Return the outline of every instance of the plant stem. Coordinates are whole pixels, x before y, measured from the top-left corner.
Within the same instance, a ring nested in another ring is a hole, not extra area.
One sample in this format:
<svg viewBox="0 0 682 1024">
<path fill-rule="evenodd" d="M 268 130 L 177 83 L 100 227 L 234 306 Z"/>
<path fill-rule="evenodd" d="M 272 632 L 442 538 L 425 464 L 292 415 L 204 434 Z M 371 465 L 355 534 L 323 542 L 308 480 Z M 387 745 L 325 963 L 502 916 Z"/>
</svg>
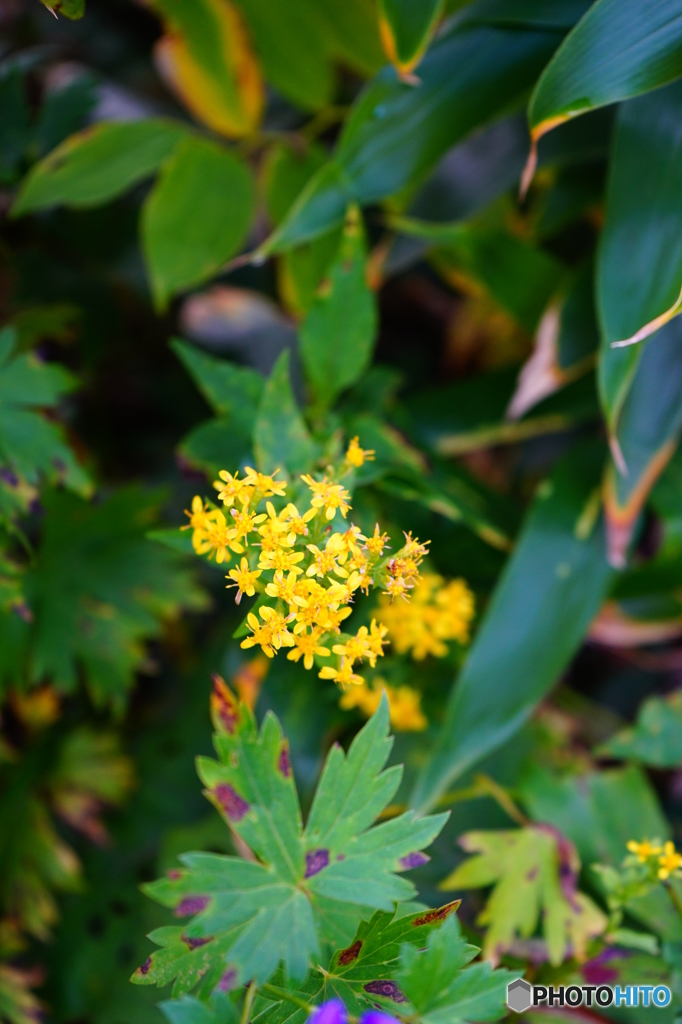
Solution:
<svg viewBox="0 0 682 1024">
<path fill-rule="evenodd" d="M 680 916 L 682 916 L 682 900 L 679 894 L 667 879 L 663 884 L 675 908 Z"/>
<path fill-rule="evenodd" d="M 301 1008 L 306 1010 L 308 1013 L 312 1011 L 313 1006 L 304 1000 L 285 990 L 273 985 L 267 983 L 261 986 L 261 991 L 265 994 L 270 996 L 275 999 L 288 1001 Z"/>
<path fill-rule="evenodd" d="M 240 1024 L 249 1024 L 252 1007 L 258 988 L 253 982 L 246 991 L 241 1017 L 240 1020 Z"/>
</svg>

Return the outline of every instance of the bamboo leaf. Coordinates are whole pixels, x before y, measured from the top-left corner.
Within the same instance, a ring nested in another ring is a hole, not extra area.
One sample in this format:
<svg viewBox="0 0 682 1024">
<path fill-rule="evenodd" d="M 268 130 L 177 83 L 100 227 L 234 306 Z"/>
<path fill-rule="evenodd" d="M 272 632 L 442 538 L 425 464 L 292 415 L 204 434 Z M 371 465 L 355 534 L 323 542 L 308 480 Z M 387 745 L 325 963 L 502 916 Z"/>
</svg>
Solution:
<svg viewBox="0 0 682 1024">
<path fill-rule="evenodd" d="M 615 434 L 619 415 L 642 353 L 642 345 L 630 344 L 648 337 L 679 312 L 679 296 L 682 285 L 682 245 L 677 198 L 682 187 L 681 153 L 682 149 L 682 83 L 676 83 L 664 89 L 624 104 L 618 114 L 608 184 L 606 219 L 598 256 L 597 286 L 602 335 L 599 369 L 599 384 L 602 403 L 610 432 Z"/>
<path fill-rule="evenodd" d="M 312 178 L 281 225 L 259 251 L 264 255 L 285 251 L 320 235 L 342 222 L 348 203 L 355 201 L 361 205 L 376 202 L 419 182 L 447 149 L 481 125 L 507 110 L 528 89 L 557 43 L 557 33 L 532 31 L 510 31 L 482 26 L 449 31 L 430 48 L 419 68 L 420 85 L 416 87 L 402 82 L 394 69 L 386 68 L 363 90 L 346 122 L 333 159 Z"/>
<path fill-rule="evenodd" d="M 530 101 L 529 120 L 534 148 L 541 136 L 567 120 L 599 107 L 627 99 L 658 88 L 682 75 L 682 12 L 676 0 L 597 0 L 563 42 L 540 77 Z M 526 186 L 534 170 L 533 154 L 524 178 Z"/>
<path fill-rule="evenodd" d="M 384 50 L 388 58 L 401 74 L 408 74 L 417 66 L 424 54 L 444 8 L 444 0 L 424 0 L 418 4 L 411 0 L 380 0 L 379 9 L 379 23 Z"/>
<path fill-rule="evenodd" d="M 453 780 L 491 751 L 512 737 L 555 683 L 580 644 L 605 595 L 611 577 L 605 556 L 603 528 L 598 520 L 599 504 L 595 502 L 601 466 L 600 449 L 577 447 L 559 463 L 551 478 L 539 489 L 513 553 L 501 577 L 449 701 L 441 736 L 418 780 L 411 798 L 414 807 L 430 807 Z"/>
</svg>

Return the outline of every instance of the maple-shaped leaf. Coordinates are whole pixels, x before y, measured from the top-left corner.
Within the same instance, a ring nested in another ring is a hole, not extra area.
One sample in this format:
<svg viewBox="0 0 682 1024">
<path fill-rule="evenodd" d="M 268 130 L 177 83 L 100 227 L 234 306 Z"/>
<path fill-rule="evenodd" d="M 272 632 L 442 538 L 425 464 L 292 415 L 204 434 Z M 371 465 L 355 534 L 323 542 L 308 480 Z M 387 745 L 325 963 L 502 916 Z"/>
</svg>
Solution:
<svg viewBox="0 0 682 1024">
<path fill-rule="evenodd" d="M 42 979 L 39 972 L 33 972 L 18 969 L 7 964 L 0 963 L 0 1020 L 5 1024 L 35 1024 L 43 1018 L 44 1008 L 41 1002 L 31 993 L 31 987 L 39 983 Z"/>
<path fill-rule="evenodd" d="M 136 670 L 145 660 L 145 640 L 160 636 L 164 621 L 177 616 L 183 608 L 205 608 L 205 596 L 198 589 L 184 559 L 144 535 L 157 517 L 162 494 L 131 486 L 94 505 L 65 492 L 47 491 L 43 498 L 45 513 L 42 541 L 23 583 L 33 622 L 20 624 L 22 637 L 16 639 L 17 615 L 0 613 L 0 649 L 7 634 L 16 641 L 15 663 L 0 656 L 0 672 L 11 683 L 27 672 L 33 682 L 49 676 L 55 688 L 66 692 L 76 688 L 79 666 L 84 669 L 87 686 L 94 701 L 122 710 Z"/>
<path fill-rule="evenodd" d="M 312 971 L 304 985 L 288 993 L 304 1003 L 310 1004 L 333 998 L 341 999 L 350 1013 L 356 1016 L 376 1004 L 377 997 L 399 1006 L 406 998 L 395 981 L 400 965 L 400 952 L 406 943 L 420 948 L 424 946 L 431 931 L 439 927 L 459 906 L 461 901 L 457 900 L 437 909 L 420 909 L 409 914 L 377 911 L 368 922 L 361 921 L 352 941 L 346 948 L 337 950 L 324 970 Z M 258 1024 L 305 1024 L 308 1011 L 284 998 L 278 1001 L 267 990 L 256 1005 Z M 275 983 L 281 980 L 276 976 Z"/>
<path fill-rule="evenodd" d="M 5 327 L 0 332 L 0 477 L 3 485 L 0 497 L 0 513 L 8 514 L 16 509 L 25 509 L 35 494 L 31 489 L 43 477 L 51 482 L 63 484 L 77 493 L 88 495 L 92 490 L 91 480 L 77 462 L 71 449 L 66 443 L 60 426 L 46 419 L 41 410 L 54 410 L 65 394 L 73 390 L 77 382 L 62 366 L 43 362 L 32 351 L 16 353 L 17 335 L 13 327 Z"/>
<path fill-rule="evenodd" d="M 554 828 L 546 825 L 535 825 L 517 830 L 467 833 L 460 838 L 459 843 L 466 851 L 480 854 L 461 864 L 439 887 L 447 891 L 495 885 L 493 891 L 477 922 L 488 927 L 483 948 L 485 957 L 495 964 L 517 936 L 527 938 L 533 935 L 540 917 L 550 962 L 558 966 L 568 953 L 580 960 L 584 959 L 588 939 L 602 933 L 606 927 L 606 917 L 588 897 L 575 888 L 581 864 L 574 846 Z"/>
<path fill-rule="evenodd" d="M 400 969 L 397 975 L 397 983 L 406 1005 L 400 1008 L 401 1015 L 418 1020 L 425 1024 L 458 1024 L 462 1022 L 488 1022 L 500 1019 L 507 1013 L 505 1004 L 507 985 L 521 974 L 503 969 L 493 969 L 489 962 L 470 963 L 479 952 L 477 947 L 467 944 L 462 936 L 457 918 L 452 915 L 441 928 L 430 934 L 426 950 L 420 950 L 413 945 L 406 945 L 402 948 Z"/>
<path fill-rule="evenodd" d="M 447 819 L 447 813 L 418 819 L 411 811 L 372 827 L 374 821 L 390 802 L 400 783 L 402 769 L 398 766 L 383 770 L 393 744 L 388 735 L 388 706 L 386 698 L 353 742 L 347 754 L 336 744 L 327 758 L 305 830 L 289 759 L 288 746 L 276 717 L 268 712 L 259 731 L 249 708 L 235 700 L 220 680 L 212 704 L 217 732 L 214 741 L 220 761 L 199 758 L 197 768 L 209 798 L 253 855 L 253 860 L 207 853 L 189 853 L 180 858 L 185 868 L 143 888 L 178 916 L 192 918 L 184 928 L 162 928 L 149 936 L 162 947 L 132 977 L 138 983 L 165 984 L 175 978 L 174 995 L 190 991 L 201 980 L 201 994 L 230 989 L 248 981 L 267 982 L 282 962 L 287 977 L 303 979 L 312 961 L 321 958 L 324 946 L 339 933 L 339 921 L 355 927 L 365 907 L 393 912 L 395 902 L 414 897 L 414 884 L 397 875 L 423 859 L 415 856 L 437 836 Z"/>
</svg>

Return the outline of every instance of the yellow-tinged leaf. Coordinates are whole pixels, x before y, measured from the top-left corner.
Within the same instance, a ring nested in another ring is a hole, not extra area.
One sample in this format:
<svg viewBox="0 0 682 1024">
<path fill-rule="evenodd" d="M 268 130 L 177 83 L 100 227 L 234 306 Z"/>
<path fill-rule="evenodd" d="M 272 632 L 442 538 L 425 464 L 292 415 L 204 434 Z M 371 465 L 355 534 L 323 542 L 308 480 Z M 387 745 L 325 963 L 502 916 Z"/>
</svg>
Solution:
<svg viewBox="0 0 682 1024">
<path fill-rule="evenodd" d="M 195 36 L 190 22 L 173 17 L 164 3 L 157 5 L 165 16 L 168 30 L 156 44 L 154 54 L 157 68 L 169 87 L 196 118 L 218 133 L 230 137 L 242 137 L 254 131 L 260 122 L 264 103 L 264 87 L 259 67 L 252 50 L 245 26 L 238 11 L 225 0 L 201 0 L 202 29 L 211 24 L 217 37 L 219 61 L 203 60 L 203 39 Z"/>
</svg>

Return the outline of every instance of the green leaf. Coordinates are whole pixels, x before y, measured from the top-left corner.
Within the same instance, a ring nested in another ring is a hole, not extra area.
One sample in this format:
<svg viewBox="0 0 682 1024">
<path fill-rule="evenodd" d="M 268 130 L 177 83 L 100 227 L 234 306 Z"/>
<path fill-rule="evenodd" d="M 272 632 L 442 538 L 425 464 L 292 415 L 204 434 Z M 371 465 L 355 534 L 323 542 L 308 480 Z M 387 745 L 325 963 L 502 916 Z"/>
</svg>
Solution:
<svg viewBox="0 0 682 1024">
<path fill-rule="evenodd" d="M 171 343 L 172 348 L 215 413 L 232 419 L 245 433 L 250 434 L 254 426 L 258 407 L 264 388 L 264 380 L 259 373 L 251 369 L 205 353 L 195 346 L 175 338 Z"/>
<path fill-rule="evenodd" d="M 530 101 L 529 118 L 532 136 L 535 141 L 547 131 L 566 120 L 598 107 L 623 100 L 657 88 L 682 75 L 682 13 L 676 0 L 660 0 L 643 4 L 640 0 L 597 0 L 561 45 L 538 81 Z"/>
<path fill-rule="evenodd" d="M 297 404 L 291 387 L 289 365 L 289 351 L 284 351 L 278 358 L 264 389 L 254 430 L 254 449 L 258 468 L 263 472 L 270 473 L 279 468 L 292 475 L 306 470 L 315 455 L 315 448 Z"/>
<path fill-rule="evenodd" d="M 506 1015 L 506 986 L 520 974 L 501 969 L 493 970 L 489 962 L 467 966 L 478 951 L 475 946 L 468 945 L 462 936 L 458 920 L 453 915 L 437 930 L 430 934 L 426 950 L 418 950 L 412 945 L 403 946 L 400 971 L 397 978 L 400 989 L 409 1000 L 419 1020 L 426 1024 L 459 1024 L 463 1022 L 484 1022 L 497 1020 Z"/>
<path fill-rule="evenodd" d="M 83 17 L 85 12 L 85 4 L 84 0 L 54 0 L 54 2 L 47 2 L 47 0 L 40 1 L 50 10 L 63 15 L 71 20 L 77 20 Z"/>
<path fill-rule="evenodd" d="M 613 342 L 646 337 L 674 315 L 682 283 L 682 246 L 677 197 L 682 186 L 680 113 L 682 109 L 682 84 L 676 84 L 623 105 L 617 117 L 607 194 L 606 219 L 599 250 L 597 284 L 602 336 L 599 371 L 600 396 L 609 428 L 613 434 L 643 349 L 642 345 L 611 348 Z M 623 261 L 622 252 L 628 252 L 628 259 Z"/>
<path fill-rule="evenodd" d="M 616 734 L 596 751 L 598 755 L 637 761 L 659 768 L 674 768 L 682 764 L 682 697 L 678 694 L 674 693 L 665 698 L 652 697 L 645 701 L 639 709 L 635 725 Z"/>
<path fill-rule="evenodd" d="M 589 865 L 599 862 L 619 866 L 626 852 L 626 843 L 633 838 L 653 837 L 668 838 L 669 827 L 652 786 L 642 770 L 633 765 L 625 769 L 608 770 L 578 775 L 553 776 L 537 763 L 530 763 L 520 781 L 519 794 L 533 819 L 551 824 L 574 842 L 584 864 Z M 662 887 L 657 887 L 646 896 L 628 903 L 628 913 L 648 928 L 672 941 L 682 941 L 682 921 Z"/>
<path fill-rule="evenodd" d="M 552 33 L 509 31 L 485 27 L 473 27 L 448 33 L 434 43 L 420 65 L 418 88 L 401 82 L 394 68 L 385 68 L 359 96 L 345 125 L 333 159 L 312 178 L 283 222 L 261 249 L 262 254 L 282 252 L 320 235 L 342 222 L 349 203 L 355 201 L 362 205 L 376 202 L 419 182 L 449 148 L 473 130 L 510 108 L 525 93 L 554 49 L 558 37 Z"/>
<path fill-rule="evenodd" d="M 603 529 L 599 518 L 598 489 L 602 459 L 600 448 L 577 446 L 560 462 L 549 480 L 540 486 L 514 551 L 500 579 L 450 699 L 442 732 L 410 798 L 416 807 L 429 807 L 465 770 L 512 737 L 554 685 L 577 650 L 606 593 L 611 573 L 605 558 Z"/>
<path fill-rule="evenodd" d="M 217 689 L 214 704 L 218 761 L 200 758 L 197 766 L 208 796 L 238 836 L 254 852 L 255 860 L 196 853 L 181 857 L 185 868 L 143 888 L 148 895 L 192 920 L 183 928 L 161 928 L 150 937 L 164 948 L 155 954 L 134 974 L 134 982 L 166 984 L 175 977 L 174 996 L 192 990 L 201 978 L 199 993 L 208 994 L 222 981 L 222 988 L 248 981 L 267 982 L 282 961 L 288 977 L 303 979 L 313 958 L 319 958 L 323 943 L 337 938 L 337 926 L 329 926 L 337 916 L 357 906 L 356 922 L 365 906 L 393 912 L 395 901 L 412 899 L 415 886 L 394 874 L 407 866 L 400 860 L 430 844 L 443 827 L 447 814 L 417 819 L 411 811 L 372 827 L 372 823 L 394 797 L 402 772 L 399 766 L 382 771 L 390 752 L 387 699 L 352 742 L 347 756 L 337 744 L 331 747 L 304 831 L 287 748 L 278 720 L 268 712 L 259 733 L 251 713 L 224 688 Z"/>
<path fill-rule="evenodd" d="M 35 210 L 61 205 L 78 208 L 98 205 L 118 196 L 138 182 L 152 175 L 188 132 L 180 123 L 161 119 L 147 119 L 138 121 L 100 123 L 72 136 L 33 167 L 22 184 L 11 212 L 14 217 Z"/>
<path fill-rule="evenodd" d="M 20 168 L 31 139 L 31 119 L 21 71 L 16 66 L 0 73 L 0 109 L 2 109 L 2 121 L 0 125 L 0 182 L 13 183 L 20 172 Z"/>
<path fill-rule="evenodd" d="M 390 912 L 377 911 L 369 922 L 361 921 L 349 945 L 345 948 L 336 950 L 323 974 L 313 971 L 296 995 L 310 1003 L 321 998 L 341 997 L 349 1013 L 358 1014 L 374 1005 L 377 997 L 400 1000 L 401 994 L 392 981 L 400 966 L 400 952 L 408 945 L 423 947 L 432 931 L 438 928 L 457 910 L 461 901 L 457 900 L 435 910 L 421 909 L 407 915 L 402 907 Z M 303 1024 L 308 1014 L 283 1000 L 257 1017 L 260 1024 Z M 266 990 L 265 997 L 274 1000 L 274 993 Z M 474 947 L 467 947 L 475 954 L 478 950 Z"/>
<path fill-rule="evenodd" d="M 231 3 L 212 0 L 193 0 L 192 4 L 178 0 L 153 0 L 152 6 L 163 19 L 166 32 L 156 43 L 155 54 L 157 67 L 169 86 L 192 114 L 214 132 L 237 138 L 253 133 L 259 126 L 264 103 L 264 89 L 259 66 L 251 49 L 251 40 L 238 12 Z"/>
<path fill-rule="evenodd" d="M 509 513 L 509 508 L 463 468 L 454 465 L 433 478 L 405 464 L 393 469 L 375 482 L 379 489 L 407 501 L 416 502 L 451 521 L 464 523 L 484 541 L 499 550 L 508 551 L 512 548 L 513 518 Z"/>
<path fill-rule="evenodd" d="M 187 136 L 164 164 L 158 180 L 143 205 L 141 226 L 143 246 L 155 302 L 159 309 L 163 309 L 174 292 L 201 283 L 214 274 L 240 249 L 251 223 L 254 205 L 254 188 L 248 168 L 239 158 L 219 144 L 193 136 Z"/>
<path fill-rule="evenodd" d="M 238 1024 L 240 1018 L 236 1004 L 231 1000 L 228 994 L 219 992 L 214 994 L 208 1003 L 199 1000 L 192 996 L 185 995 L 178 999 L 166 1000 L 158 1004 L 164 1015 L 171 1024 Z"/>
<path fill-rule="evenodd" d="M 204 608 L 206 600 L 178 555 L 144 538 L 147 530 L 156 517 L 160 496 L 130 486 L 98 505 L 89 504 L 63 492 L 48 492 L 44 498 L 46 516 L 43 538 L 36 561 L 26 575 L 26 595 L 36 618 L 25 639 L 31 679 L 38 681 L 48 675 L 59 690 L 72 691 L 77 685 L 79 664 L 84 668 L 88 688 L 95 704 L 111 704 L 117 710 L 124 708 L 126 695 L 145 656 L 144 640 L 161 635 L 164 620 L 178 616 L 182 608 Z"/>
<path fill-rule="evenodd" d="M 389 59 L 402 73 L 409 73 L 419 62 L 424 54 L 444 8 L 444 0 L 424 0 L 416 4 L 411 0 L 379 0 L 379 21 L 384 48 Z"/>
<path fill-rule="evenodd" d="M 611 466 L 605 488 L 609 558 L 614 567 L 621 568 L 625 565 L 628 547 L 638 518 L 652 487 L 675 450 L 682 427 L 682 361 L 679 356 L 682 345 L 682 321 L 677 318 L 664 326 L 642 352 L 628 394 L 624 401 L 616 428 L 615 444 L 618 461 Z"/>
<path fill-rule="evenodd" d="M 268 80 L 280 92 L 303 110 L 317 110 L 331 102 L 335 76 L 323 14 L 319 5 L 306 0 L 271 0 L 266 7 L 256 0 L 238 0 L 238 5 L 246 17 L 257 52 Z"/>
<path fill-rule="evenodd" d="M 62 397 L 74 389 L 76 381 L 63 367 L 43 362 L 30 352 L 14 355 L 17 334 L 11 326 L 0 330 L 0 464 L 6 471 L 7 487 L 17 495 L 17 508 L 26 507 L 31 497 L 22 484 L 22 480 L 34 485 L 43 477 L 54 483 L 62 483 L 83 496 L 91 494 L 92 486 L 89 477 L 78 464 L 72 451 L 64 441 L 63 433 L 58 425 L 45 419 L 38 409 L 56 409 Z"/>
<path fill-rule="evenodd" d="M 300 328 L 300 350 L 307 379 L 313 392 L 315 403 L 322 409 L 329 407 L 340 393 L 358 381 L 368 367 L 372 354 L 378 326 L 378 316 L 375 299 L 366 282 L 366 258 L 363 225 L 357 208 L 352 208 L 348 216 L 338 252 Z"/>
<path fill-rule="evenodd" d="M 490 24 L 511 27 L 532 27 L 540 29 L 571 29 L 591 6 L 592 0 L 478 0 L 478 2 L 467 4 L 457 16 L 458 24 Z"/>
<path fill-rule="evenodd" d="M 314 299 L 317 288 L 339 248 L 342 230 L 338 227 L 314 240 L 280 256 L 277 267 L 278 287 L 282 300 L 295 315 L 300 316 L 308 310 Z M 321 146 L 312 142 L 303 152 L 292 146 L 283 144 L 273 147 L 266 160 L 263 177 L 267 210 L 271 221 L 276 226 L 282 221 L 299 194 L 311 178 L 327 162 L 327 151 Z"/>
<path fill-rule="evenodd" d="M 428 241 L 433 248 L 433 258 L 438 269 L 446 276 L 453 270 L 482 284 L 496 302 L 510 313 L 529 333 L 533 332 L 551 296 L 558 286 L 564 273 L 562 265 L 547 253 L 504 230 L 479 226 L 473 223 L 431 224 L 406 218 L 398 218 L 392 223 L 399 231 Z"/>
<path fill-rule="evenodd" d="M 440 885 L 443 890 L 454 890 L 494 886 L 493 892 L 477 921 L 488 926 L 484 943 L 484 956 L 493 962 L 512 947 L 515 937 L 531 938 L 541 920 L 550 962 L 556 966 L 564 960 L 569 949 L 580 960 L 584 959 L 588 940 L 602 933 L 606 926 L 606 918 L 590 899 L 575 889 L 580 863 L 575 847 L 562 836 L 546 826 L 532 827 L 511 831 L 471 832 L 462 836 L 458 842 L 466 851 L 479 854 L 465 861 Z"/>
</svg>

